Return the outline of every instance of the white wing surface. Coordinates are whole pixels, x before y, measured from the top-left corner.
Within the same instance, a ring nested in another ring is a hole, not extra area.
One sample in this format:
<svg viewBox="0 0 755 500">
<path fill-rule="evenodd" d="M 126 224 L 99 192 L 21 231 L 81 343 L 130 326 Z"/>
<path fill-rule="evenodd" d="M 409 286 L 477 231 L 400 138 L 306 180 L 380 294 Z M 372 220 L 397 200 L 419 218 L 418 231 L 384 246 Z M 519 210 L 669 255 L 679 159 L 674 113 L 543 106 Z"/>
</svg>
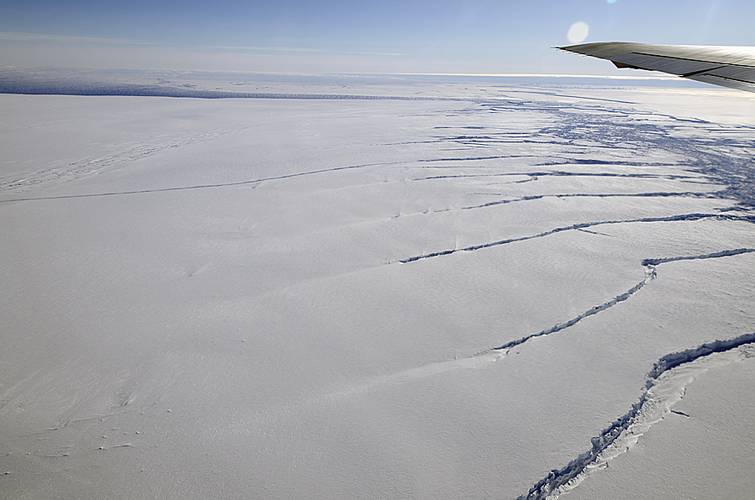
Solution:
<svg viewBox="0 0 755 500">
<path fill-rule="evenodd" d="M 612 61 L 619 68 L 629 68 L 658 71 L 707 83 L 755 92 L 755 47 L 695 46 L 669 45 L 659 45 L 619 42 L 601 42 L 559 47 L 560 49 Z"/>
</svg>

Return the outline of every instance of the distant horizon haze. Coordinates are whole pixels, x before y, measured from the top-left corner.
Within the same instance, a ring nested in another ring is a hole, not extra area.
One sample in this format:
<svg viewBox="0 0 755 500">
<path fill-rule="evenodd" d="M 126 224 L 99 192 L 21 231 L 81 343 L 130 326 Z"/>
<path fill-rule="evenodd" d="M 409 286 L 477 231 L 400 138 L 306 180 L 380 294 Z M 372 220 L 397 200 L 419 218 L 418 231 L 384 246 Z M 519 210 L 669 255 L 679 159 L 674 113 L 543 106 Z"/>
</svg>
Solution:
<svg viewBox="0 0 755 500">
<path fill-rule="evenodd" d="M 755 45 L 750 21 L 755 17 L 755 3 L 742 0 L 694 0 L 680 4 L 645 0 L 535 1 L 530 2 L 438 0 L 378 1 L 365 5 L 339 0 L 318 1 L 282 0 L 275 2 L 224 0 L 211 3 L 194 1 L 128 2 L 77 0 L 63 3 L 41 0 L 0 2 L 0 66 L 21 68 L 52 67 L 106 69 L 147 69 L 324 74 L 328 73 L 557 74 L 623 75 L 601 61 L 563 56 L 552 47 L 571 43 L 617 40 L 663 43 L 719 45 Z"/>
</svg>

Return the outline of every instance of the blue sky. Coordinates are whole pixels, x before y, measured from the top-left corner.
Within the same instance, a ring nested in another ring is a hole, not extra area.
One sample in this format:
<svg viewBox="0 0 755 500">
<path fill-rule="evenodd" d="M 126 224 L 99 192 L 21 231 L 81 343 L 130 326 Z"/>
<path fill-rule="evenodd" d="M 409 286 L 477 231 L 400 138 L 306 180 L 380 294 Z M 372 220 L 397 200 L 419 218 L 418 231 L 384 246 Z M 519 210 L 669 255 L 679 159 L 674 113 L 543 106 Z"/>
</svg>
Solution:
<svg viewBox="0 0 755 500">
<path fill-rule="evenodd" d="M 690 44 L 755 45 L 754 0 L 692 0 L 688 1 L 612 0 L 516 1 L 494 0 L 375 0 L 368 2 L 337 0 L 211 1 L 88 1 L 6 1 L 0 0 L 0 65 L 227 70 L 298 73 L 359 72 L 538 73 L 612 73 L 611 67 L 585 58 L 565 57 L 549 47 L 568 43 L 567 32 L 573 23 L 581 21 L 590 26 L 586 41 L 619 40 Z"/>
</svg>

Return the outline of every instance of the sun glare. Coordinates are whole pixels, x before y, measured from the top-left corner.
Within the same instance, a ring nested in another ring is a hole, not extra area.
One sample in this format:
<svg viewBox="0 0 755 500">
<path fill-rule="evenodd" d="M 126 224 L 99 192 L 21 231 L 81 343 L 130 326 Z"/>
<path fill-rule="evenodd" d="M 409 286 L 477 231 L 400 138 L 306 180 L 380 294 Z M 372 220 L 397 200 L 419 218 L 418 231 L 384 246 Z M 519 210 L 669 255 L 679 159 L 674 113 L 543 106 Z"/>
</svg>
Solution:
<svg viewBox="0 0 755 500">
<path fill-rule="evenodd" d="M 588 37 L 589 33 L 589 25 L 582 21 L 577 21 L 570 26 L 567 34 L 567 38 L 570 43 L 577 44 L 582 42 Z"/>
</svg>

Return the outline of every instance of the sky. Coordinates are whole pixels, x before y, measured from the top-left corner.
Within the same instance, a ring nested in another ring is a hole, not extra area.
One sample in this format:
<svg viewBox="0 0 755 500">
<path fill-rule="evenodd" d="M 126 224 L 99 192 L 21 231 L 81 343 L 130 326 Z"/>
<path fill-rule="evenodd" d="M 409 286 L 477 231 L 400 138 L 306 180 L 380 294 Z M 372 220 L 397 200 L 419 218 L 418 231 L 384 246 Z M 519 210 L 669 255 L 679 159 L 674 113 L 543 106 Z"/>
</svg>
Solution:
<svg viewBox="0 0 755 500">
<path fill-rule="evenodd" d="M 700 0 L 678 1 L 650 0 L 363 0 L 246 0 L 93 1 L 89 0 L 0 0 L 0 67 L 42 67 L 232 71 L 307 74 L 340 73 L 522 73 L 617 74 L 602 61 L 567 56 L 551 47 L 586 41 L 632 41 L 658 43 L 725 45 L 755 45 L 755 0 Z"/>
</svg>

